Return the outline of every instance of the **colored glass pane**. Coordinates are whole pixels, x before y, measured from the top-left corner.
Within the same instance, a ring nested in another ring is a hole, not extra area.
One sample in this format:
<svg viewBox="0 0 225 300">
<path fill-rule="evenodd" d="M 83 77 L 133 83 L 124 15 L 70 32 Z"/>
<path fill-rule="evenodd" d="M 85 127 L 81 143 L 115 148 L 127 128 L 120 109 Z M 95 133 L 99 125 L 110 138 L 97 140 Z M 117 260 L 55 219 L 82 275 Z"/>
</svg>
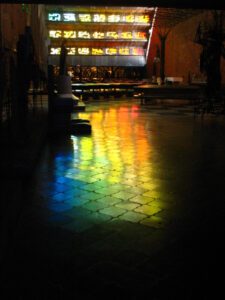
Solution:
<svg viewBox="0 0 225 300">
<path fill-rule="evenodd" d="M 132 54 L 135 55 L 144 55 L 144 50 L 141 48 L 133 48 L 132 50 Z"/>
<path fill-rule="evenodd" d="M 93 38 L 96 39 L 103 39 L 105 37 L 105 33 L 103 32 L 99 32 L 95 31 L 97 32 L 93 32 Z"/>
<path fill-rule="evenodd" d="M 76 21 L 75 14 L 73 13 L 63 13 L 63 21 L 67 22 L 71 22 Z"/>
<path fill-rule="evenodd" d="M 89 37 L 91 37 L 89 32 L 85 31 L 78 31 L 78 38 L 89 39 L 91 38 Z"/>
<path fill-rule="evenodd" d="M 61 51 L 61 48 L 50 48 L 50 55 L 59 55 Z"/>
<path fill-rule="evenodd" d="M 92 48 L 92 55 L 104 55 L 104 52 L 102 48 Z"/>
<path fill-rule="evenodd" d="M 64 31 L 63 33 L 63 37 L 66 38 L 76 38 L 76 32 L 74 31 Z"/>
<path fill-rule="evenodd" d="M 144 32 L 134 32 L 133 35 L 134 38 L 137 39 L 146 39 L 146 33 Z"/>
<path fill-rule="evenodd" d="M 89 55 L 90 53 L 90 49 L 88 48 L 78 48 L 78 54 L 83 55 Z"/>
<path fill-rule="evenodd" d="M 105 14 L 94 14 L 93 17 L 93 22 L 105 22 L 106 21 L 106 17 Z"/>
<path fill-rule="evenodd" d="M 132 33 L 133 32 L 122 32 L 121 34 L 121 38 L 124 39 L 132 39 L 133 38 Z"/>
<path fill-rule="evenodd" d="M 135 22 L 138 23 L 149 23 L 150 22 L 150 18 L 149 15 L 136 15 L 135 18 Z"/>
<path fill-rule="evenodd" d="M 106 54 L 109 55 L 116 55 L 117 53 L 117 49 L 115 48 L 106 48 Z"/>
<path fill-rule="evenodd" d="M 91 22 L 91 15 L 89 14 L 79 14 L 78 17 L 79 17 L 79 21 L 84 22 Z"/>
<path fill-rule="evenodd" d="M 75 55 L 76 53 L 76 48 L 74 47 L 70 47 L 72 48 L 67 48 L 68 52 L 68 55 Z"/>
<path fill-rule="evenodd" d="M 51 21 L 61 21 L 61 14 L 57 13 L 49 13 L 48 16 L 48 20 Z"/>
<path fill-rule="evenodd" d="M 134 15 L 126 15 L 125 18 L 125 22 L 130 23 L 134 22 L 135 18 Z"/>
<path fill-rule="evenodd" d="M 130 53 L 130 52 L 129 48 L 120 48 L 119 50 L 119 54 L 122 55 L 129 55 Z"/>
<path fill-rule="evenodd" d="M 62 31 L 58 30 L 50 30 L 49 33 L 49 37 L 52 38 L 61 38 L 62 36 Z"/>
<path fill-rule="evenodd" d="M 107 38 L 119 39 L 118 38 L 118 33 L 116 32 L 107 32 L 106 34 Z"/>
<path fill-rule="evenodd" d="M 116 15 L 112 14 L 114 15 L 108 15 L 108 22 L 116 22 L 114 23 L 120 22 L 120 15 Z"/>
</svg>

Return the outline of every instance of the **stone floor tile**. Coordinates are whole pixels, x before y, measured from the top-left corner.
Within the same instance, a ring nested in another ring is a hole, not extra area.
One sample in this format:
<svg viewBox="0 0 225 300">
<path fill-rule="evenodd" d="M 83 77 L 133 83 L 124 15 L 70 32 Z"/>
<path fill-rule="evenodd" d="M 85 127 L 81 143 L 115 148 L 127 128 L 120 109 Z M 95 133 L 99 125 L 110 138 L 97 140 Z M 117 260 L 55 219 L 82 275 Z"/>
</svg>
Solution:
<svg viewBox="0 0 225 300">
<path fill-rule="evenodd" d="M 96 193 L 101 194 L 105 196 L 109 196 L 114 194 L 118 192 L 119 191 L 112 188 L 109 186 L 110 187 L 101 188 L 96 190 Z"/>
<path fill-rule="evenodd" d="M 154 190 L 147 192 L 142 195 L 150 197 L 157 199 L 160 199 L 164 201 L 166 201 L 175 202 L 176 196 L 172 195 L 168 193 L 166 193 L 162 191 L 157 191 Z"/>
<path fill-rule="evenodd" d="M 87 217 L 91 212 L 83 207 L 72 207 L 71 209 L 64 212 L 63 215 L 64 215 L 74 218 L 80 217 L 84 219 L 87 218 Z"/>
<path fill-rule="evenodd" d="M 64 200 L 66 201 L 64 202 L 72 206 L 73 207 L 79 207 L 84 205 L 90 201 L 89 198 L 86 197 L 76 196 L 75 197 Z"/>
<path fill-rule="evenodd" d="M 82 190 L 93 192 L 101 188 L 95 183 L 97 182 L 93 183 L 92 183 L 82 186 L 81 189 Z"/>
<path fill-rule="evenodd" d="M 136 195 L 141 195 L 149 190 L 142 188 L 138 186 L 139 187 L 130 187 L 127 189 L 125 190 L 127 191 Z M 123 189 L 124 192 L 125 189 Z"/>
<path fill-rule="evenodd" d="M 96 200 L 100 199 L 104 197 L 104 195 L 98 193 L 92 192 L 84 192 L 81 194 L 81 198 L 86 199 L 90 201 L 91 200 Z"/>
<path fill-rule="evenodd" d="M 125 184 L 129 186 L 137 186 L 137 185 L 142 183 L 140 180 L 140 178 L 130 179 L 123 178 L 120 183 L 123 184 Z"/>
<path fill-rule="evenodd" d="M 156 228 L 164 228 L 166 225 L 167 224 L 164 219 L 156 216 L 152 216 L 150 217 L 145 219 L 141 221 L 141 224 L 151 227 Z"/>
<path fill-rule="evenodd" d="M 82 207 L 84 207 L 84 208 L 94 212 L 98 211 L 109 206 L 109 204 L 107 202 L 101 201 L 102 202 L 98 201 L 90 201 Z"/>
<path fill-rule="evenodd" d="M 72 204 L 61 202 L 57 203 L 52 203 L 47 205 L 48 209 L 55 212 L 64 212 L 69 210 L 74 206 L 70 205 Z"/>
<path fill-rule="evenodd" d="M 164 201 L 160 199 L 155 199 L 149 203 L 151 204 L 149 205 L 153 206 L 158 207 L 162 209 L 167 209 L 165 210 L 172 209 L 174 207 L 175 203 Z"/>
<path fill-rule="evenodd" d="M 137 212 L 140 212 L 146 215 L 150 216 L 155 214 L 161 211 L 162 209 L 158 207 L 154 206 L 151 206 L 151 202 L 150 205 L 144 205 L 140 206 L 134 210 Z"/>
<path fill-rule="evenodd" d="M 98 199 L 95 201 L 102 203 L 100 202 L 105 203 L 108 205 L 106 206 L 112 206 L 117 203 L 120 203 L 122 200 L 118 198 L 114 198 L 113 196 L 105 196 L 105 197 Z"/>
<path fill-rule="evenodd" d="M 114 190 L 118 192 L 124 190 L 125 189 L 126 190 L 130 188 L 131 186 L 122 182 L 121 183 L 113 184 L 112 187 Z"/>
<path fill-rule="evenodd" d="M 109 186 L 109 182 L 106 180 L 100 180 L 96 181 L 93 185 L 96 187 L 96 190 L 100 188 L 104 188 Z"/>
<path fill-rule="evenodd" d="M 127 201 L 123 201 L 119 203 L 114 206 L 121 208 L 122 208 L 126 210 L 131 211 L 138 207 L 139 205 L 138 203 L 134 203 Z"/>
<path fill-rule="evenodd" d="M 127 192 L 128 191 L 123 192 L 125 191 L 123 191 L 113 194 L 113 197 L 120 198 L 118 199 L 124 200 L 128 200 L 134 197 L 135 195 L 135 194 Z"/>
<path fill-rule="evenodd" d="M 63 215 L 58 213 L 48 217 L 47 220 L 48 223 L 52 225 L 57 226 L 69 223 L 73 221 L 73 219 L 71 217 Z"/>
<path fill-rule="evenodd" d="M 62 226 L 63 229 L 66 229 L 72 232 L 80 233 L 81 232 L 85 231 L 90 228 L 94 226 L 95 223 L 87 219 L 80 218 Z"/>
<path fill-rule="evenodd" d="M 102 225 L 105 222 L 107 222 L 111 220 L 112 218 L 112 216 L 98 212 L 94 212 L 92 213 L 87 217 L 93 222 L 93 223 Z"/>
<path fill-rule="evenodd" d="M 138 195 L 130 199 L 131 202 L 133 202 L 141 204 L 150 204 L 153 200 L 154 202 L 155 198 L 153 198 L 141 195 Z"/>
<path fill-rule="evenodd" d="M 52 196 L 48 198 L 48 202 L 56 203 L 60 202 L 64 202 L 64 201 L 68 200 L 73 197 L 71 194 L 62 193 L 58 193 L 58 194 Z"/>
<path fill-rule="evenodd" d="M 153 182 L 151 182 L 151 181 L 148 177 L 148 181 L 138 185 L 138 187 L 140 187 L 144 189 L 150 190 L 151 191 L 155 189 L 155 188 L 159 186 L 159 185 Z"/>
<path fill-rule="evenodd" d="M 112 206 L 112 207 L 105 208 L 101 210 L 100 209 L 100 213 L 103 213 L 109 215 L 113 217 L 117 217 L 125 213 L 127 211 L 124 209 L 120 208 Z"/>
<path fill-rule="evenodd" d="M 146 218 L 147 216 L 141 213 L 136 212 L 132 211 L 128 211 L 130 212 L 127 212 L 121 216 L 120 215 L 120 219 L 132 222 L 137 223 Z"/>
</svg>

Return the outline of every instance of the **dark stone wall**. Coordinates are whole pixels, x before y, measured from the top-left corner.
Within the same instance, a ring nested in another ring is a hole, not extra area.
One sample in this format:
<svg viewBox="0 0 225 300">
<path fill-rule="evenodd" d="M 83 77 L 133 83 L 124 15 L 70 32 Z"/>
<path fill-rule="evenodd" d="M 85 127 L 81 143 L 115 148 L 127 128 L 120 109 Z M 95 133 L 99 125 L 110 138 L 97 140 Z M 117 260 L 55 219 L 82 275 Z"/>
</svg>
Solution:
<svg viewBox="0 0 225 300">
<path fill-rule="evenodd" d="M 201 77 L 200 68 L 200 54 L 202 50 L 202 46 L 194 42 L 196 31 L 198 25 L 201 20 L 210 20 L 211 16 L 211 11 L 206 11 L 206 12 L 191 18 L 181 23 L 174 27 L 169 34 L 166 43 L 166 59 L 165 70 L 166 76 L 181 76 L 184 78 L 184 82 L 188 83 L 189 73 L 194 74 Z M 225 60 L 221 58 L 221 67 L 222 83 L 225 84 Z"/>
</svg>

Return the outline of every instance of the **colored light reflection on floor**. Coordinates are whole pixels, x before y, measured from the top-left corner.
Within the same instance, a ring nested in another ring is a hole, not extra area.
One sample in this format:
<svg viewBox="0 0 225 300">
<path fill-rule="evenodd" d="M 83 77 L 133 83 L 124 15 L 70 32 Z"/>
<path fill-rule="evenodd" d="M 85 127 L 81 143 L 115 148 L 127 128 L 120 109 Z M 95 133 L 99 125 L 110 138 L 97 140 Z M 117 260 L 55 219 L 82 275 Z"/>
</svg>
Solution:
<svg viewBox="0 0 225 300">
<path fill-rule="evenodd" d="M 70 168 L 64 168 L 60 175 L 56 180 L 61 183 L 60 188 L 65 184 L 66 188 L 61 190 L 61 194 L 54 196 L 51 204 L 49 207 L 53 212 L 61 213 L 65 216 L 72 218 L 73 221 L 63 225 L 69 230 L 82 231 L 96 224 L 113 220 L 123 220 L 134 223 L 139 223 L 156 228 L 163 226 L 164 222 L 162 218 L 158 215 L 163 209 L 163 205 L 160 205 L 160 193 L 156 194 L 160 187 L 160 182 L 156 183 L 152 176 L 152 170 L 155 164 L 151 162 L 152 147 L 149 136 L 150 134 L 146 125 L 142 120 L 138 106 L 129 106 L 118 106 L 101 109 L 91 112 L 83 112 L 78 114 L 77 118 L 89 119 L 92 125 L 93 131 L 91 136 L 71 136 L 72 151 L 69 155 L 60 157 L 59 161 L 61 170 L 63 165 L 70 164 Z"/>
</svg>

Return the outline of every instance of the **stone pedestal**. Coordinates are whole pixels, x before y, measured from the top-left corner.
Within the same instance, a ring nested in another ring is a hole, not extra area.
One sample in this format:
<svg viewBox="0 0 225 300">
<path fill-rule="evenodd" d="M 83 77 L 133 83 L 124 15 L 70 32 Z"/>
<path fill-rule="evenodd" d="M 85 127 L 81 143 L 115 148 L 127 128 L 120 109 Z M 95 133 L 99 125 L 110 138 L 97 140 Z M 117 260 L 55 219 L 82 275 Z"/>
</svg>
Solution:
<svg viewBox="0 0 225 300">
<path fill-rule="evenodd" d="M 85 105 L 79 98 L 74 95 L 73 96 L 72 89 L 71 80 L 70 76 L 64 75 L 60 75 L 59 77 L 58 75 L 57 86 L 58 94 L 52 100 L 52 117 L 51 115 L 52 125 L 53 131 L 62 132 L 70 132 L 70 127 L 71 113 L 78 110 L 85 110 Z"/>
<path fill-rule="evenodd" d="M 84 110 L 84 103 L 77 97 L 72 93 L 72 85 L 70 76 L 66 75 L 60 75 L 59 77 L 58 75 L 57 86 L 58 94 L 56 98 L 54 100 L 54 104 L 53 104 L 56 111 L 67 112 L 72 112 L 73 110 L 77 110 L 78 107 L 82 106 L 82 110 Z"/>
</svg>

